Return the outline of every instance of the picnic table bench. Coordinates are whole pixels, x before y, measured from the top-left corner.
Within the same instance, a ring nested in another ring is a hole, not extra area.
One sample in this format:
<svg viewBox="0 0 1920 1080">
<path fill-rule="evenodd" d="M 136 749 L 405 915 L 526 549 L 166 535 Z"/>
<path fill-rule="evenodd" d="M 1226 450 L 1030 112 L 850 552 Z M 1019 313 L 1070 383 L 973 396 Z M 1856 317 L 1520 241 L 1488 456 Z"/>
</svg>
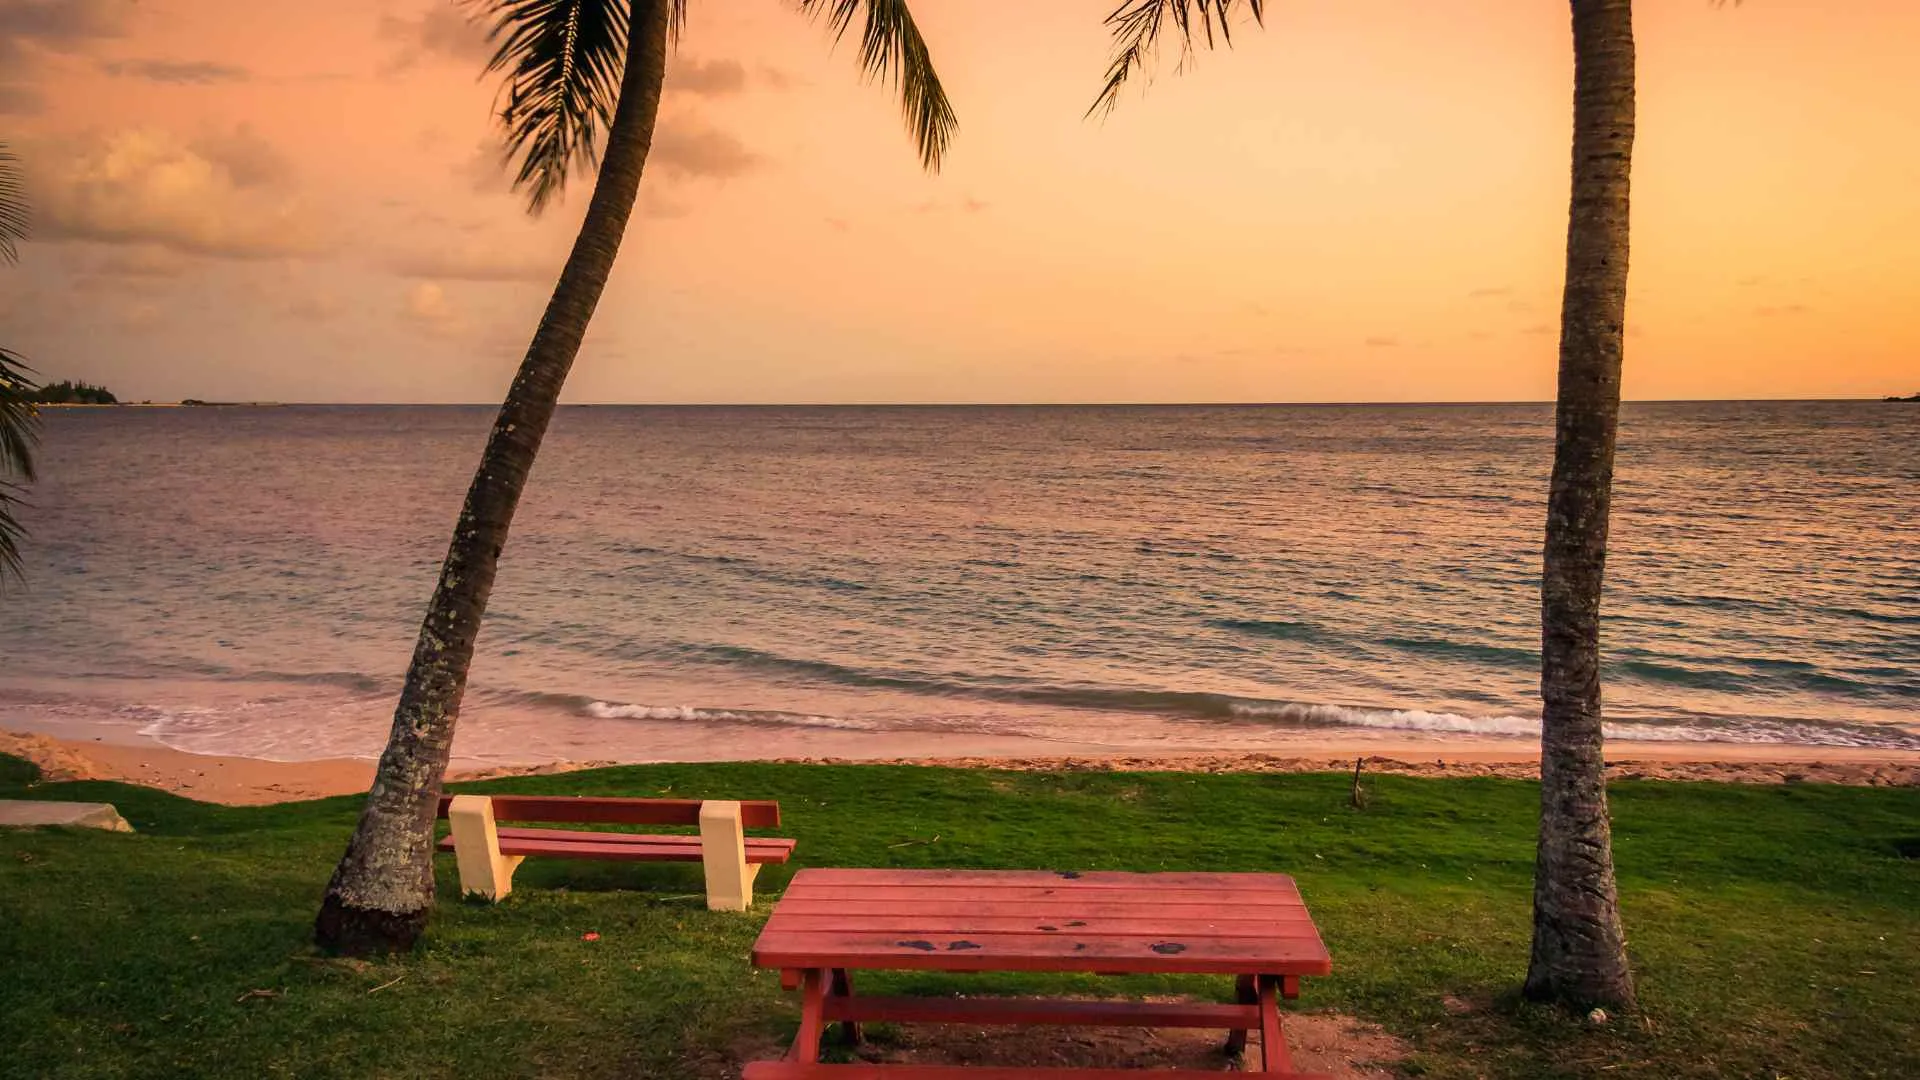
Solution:
<svg viewBox="0 0 1920 1080">
<path fill-rule="evenodd" d="M 861 1022 L 1225 1028 L 1229 1054 L 1245 1051 L 1249 1030 L 1261 1031 L 1257 1071 L 1294 1077 L 1277 1001 L 1298 997 L 1301 977 L 1329 974 L 1331 960 L 1290 876 L 1273 874 L 807 869 L 795 875 L 755 943 L 753 963 L 782 971 L 783 986 L 801 991 L 802 1020 L 796 1039 L 783 1061 L 749 1063 L 742 1080 L 999 1080 L 1039 1075 L 1084 1080 L 1214 1076 L 1212 1072 L 961 1067 L 890 1064 L 834 1065 L 818 1063 L 821 1036 L 829 1023 L 839 1023 L 842 1042 L 858 1043 Z M 1235 975 L 1237 1003 L 1156 1002 L 855 996 L 850 971 L 857 969 L 981 972 L 1185 973 Z"/>
<path fill-rule="evenodd" d="M 627 861 L 684 861 L 704 864 L 708 908 L 741 911 L 751 906 L 753 881 L 762 864 L 788 862 L 795 840 L 744 836 L 744 828 L 776 828 L 781 821 L 776 801 L 746 801 L 502 795 L 454 795 L 440 799 L 439 816 L 448 820 L 452 831 L 437 847 L 456 854 L 463 893 L 477 893 L 495 901 L 511 893 L 514 870 L 530 856 Z M 698 834 L 646 835 L 620 832 L 500 827 L 498 821 L 616 825 L 699 826 Z"/>
</svg>

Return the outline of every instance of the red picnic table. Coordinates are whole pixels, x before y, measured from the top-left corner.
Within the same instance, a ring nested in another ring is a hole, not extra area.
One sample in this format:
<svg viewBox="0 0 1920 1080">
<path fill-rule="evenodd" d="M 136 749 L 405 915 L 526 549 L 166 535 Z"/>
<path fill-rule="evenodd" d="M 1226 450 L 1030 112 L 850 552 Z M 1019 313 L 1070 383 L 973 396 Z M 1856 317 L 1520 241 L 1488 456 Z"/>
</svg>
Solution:
<svg viewBox="0 0 1920 1080">
<path fill-rule="evenodd" d="M 1329 974 L 1330 958 L 1291 878 L 1280 874 L 808 869 L 796 873 L 754 945 L 753 963 L 782 970 L 784 986 L 802 991 L 802 1023 L 784 1062 L 749 1064 L 746 1080 L 860 1076 L 891 1077 L 963 1075 L 985 1079 L 998 1071 L 893 1065 L 816 1066 L 824 1026 L 839 1021 L 843 1042 L 859 1042 L 859 1021 L 1226 1028 L 1229 1053 L 1244 1050 L 1248 1029 L 1261 1030 L 1260 1072 L 1290 1073 L 1277 999 L 1297 997 L 1302 976 Z M 1238 1004 L 1020 999 L 964 999 L 855 996 L 849 972 L 856 969 L 1236 975 Z M 1113 1076 L 1108 1070 L 1046 1070 L 1047 1076 Z"/>
</svg>

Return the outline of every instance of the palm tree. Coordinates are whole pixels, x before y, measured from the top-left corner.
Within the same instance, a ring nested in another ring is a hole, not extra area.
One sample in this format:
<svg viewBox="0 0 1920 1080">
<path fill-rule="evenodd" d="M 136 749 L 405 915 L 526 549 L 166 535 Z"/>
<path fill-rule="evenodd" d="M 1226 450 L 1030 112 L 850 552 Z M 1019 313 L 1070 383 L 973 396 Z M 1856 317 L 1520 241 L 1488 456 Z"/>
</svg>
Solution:
<svg viewBox="0 0 1920 1080">
<path fill-rule="evenodd" d="M 1634 993 L 1618 906 L 1605 775 L 1599 652 L 1599 624 L 1620 398 L 1629 243 L 1629 175 L 1635 123 L 1635 59 L 1630 0 L 1572 0 L 1575 78 L 1571 200 L 1560 338 L 1555 450 L 1546 524 L 1542 586 L 1542 801 L 1534 889 L 1533 944 L 1524 989 L 1527 997 L 1575 1006 L 1632 1006 Z"/>
<path fill-rule="evenodd" d="M 21 483 L 34 480 L 33 446 L 37 440 L 38 416 L 31 399 L 36 389 L 21 358 L 0 346 L 0 586 L 21 572 L 19 545 L 23 532 L 14 514 Z M 0 262 L 17 262 L 18 242 L 26 237 L 28 221 L 24 186 L 17 168 L 17 159 L 0 143 Z"/>
<path fill-rule="evenodd" d="M 1533 946 L 1524 991 L 1531 998 L 1575 1006 L 1631 1006 L 1634 998 L 1617 901 L 1604 770 L 1598 630 L 1620 391 L 1628 249 L 1628 179 L 1634 127 L 1634 58 L 1630 0 L 1571 0 L 1576 65 L 1572 189 L 1562 318 L 1554 464 L 1546 525 L 1542 591 L 1542 798 L 1535 881 Z M 1163 29 L 1171 25 L 1189 49 L 1199 28 L 1208 44 L 1230 41 L 1230 22 L 1240 0 L 1127 0 L 1107 18 L 1117 50 L 1094 110 L 1111 108 L 1128 77 L 1147 62 Z M 1256 23 L 1263 17 L 1261 0 L 1245 0 Z"/>
<path fill-rule="evenodd" d="M 327 888 L 315 927 L 316 942 L 332 951 L 362 954 L 410 947 L 424 928 L 434 898 L 432 864 L 436 807 L 476 640 L 511 520 L 565 381 L 616 257 L 639 187 L 652 139 L 668 57 L 684 16 L 685 0 L 463 0 L 490 23 L 497 49 L 486 71 L 505 73 L 501 119 L 511 156 L 521 160 L 514 187 L 525 192 L 535 214 L 562 193 L 571 170 L 592 164 L 605 129 L 596 182 L 577 238 L 493 427 L 464 503 L 412 657 L 390 735 L 355 833 Z M 955 118 L 905 0 L 794 0 L 802 12 L 823 17 L 837 39 L 864 13 L 859 61 L 868 76 L 892 78 L 924 167 L 936 171 L 955 128 Z"/>
</svg>

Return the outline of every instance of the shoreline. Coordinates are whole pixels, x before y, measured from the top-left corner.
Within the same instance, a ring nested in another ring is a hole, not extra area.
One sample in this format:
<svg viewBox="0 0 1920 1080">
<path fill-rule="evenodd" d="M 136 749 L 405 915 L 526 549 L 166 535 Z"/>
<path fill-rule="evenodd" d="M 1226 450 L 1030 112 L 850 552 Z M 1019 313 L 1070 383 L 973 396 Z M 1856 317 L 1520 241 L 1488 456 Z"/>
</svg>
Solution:
<svg viewBox="0 0 1920 1080">
<path fill-rule="evenodd" d="M 1320 738 L 1289 743 L 1284 749 L 1253 751 L 1107 752 L 1056 754 L 926 756 L 889 751 L 869 757 L 824 756 L 729 759 L 801 764 L 864 764 L 1044 771 L 1170 771 L 1200 773 L 1352 772 L 1358 760 L 1363 773 L 1439 777 L 1483 776 L 1530 779 L 1538 777 L 1538 747 L 1532 740 L 1352 739 Z M 141 785 L 204 801 L 232 805 L 259 805 L 362 793 L 371 785 L 374 761 L 340 758 L 287 762 L 189 753 L 150 742 L 145 745 L 71 739 L 25 732 L 0 731 L 0 751 L 35 762 L 46 780 L 114 780 Z M 1655 779 L 1770 784 L 1804 782 L 1867 786 L 1920 786 L 1920 752 L 1744 744 L 1674 744 L 1617 742 L 1608 744 L 1609 779 Z M 646 762 L 585 759 L 508 767 L 456 758 L 448 774 L 450 782 L 547 774 Z"/>
</svg>

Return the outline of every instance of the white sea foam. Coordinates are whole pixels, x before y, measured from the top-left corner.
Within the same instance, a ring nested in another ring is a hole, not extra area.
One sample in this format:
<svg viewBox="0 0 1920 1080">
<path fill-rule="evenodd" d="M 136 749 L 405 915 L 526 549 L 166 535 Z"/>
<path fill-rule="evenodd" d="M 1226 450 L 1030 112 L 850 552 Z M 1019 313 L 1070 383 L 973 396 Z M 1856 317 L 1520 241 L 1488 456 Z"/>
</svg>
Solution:
<svg viewBox="0 0 1920 1080">
<path fill-rule="evenodd" d="M 830 728 L 848 730 L 881 730 L 881 725 L 848 718 L 776 711 L 713 709 L 682 705 L 672 706 L 594 701 L 585 706 L 586 714 L 601 719 L 624 719 L 710 723 L 751 723 Z"/>
<path fill-rule="evenodd" d="M 1541 729 L 1539 718 L 1513 715 L 1476 717 L 1417 709 L 1371 709 L 1332 705 L 1242 702 L 1229 706 L 1234 716 L 1249 719 L 1268 719 L 1299 724 L 1478 735 L 1537 737 Z M 1670 725 L 1620 722 L 1604 724 L 1605 737 L 1627 741 L 1851 746 L 1870 747 L 1900 745 L 1906 733 L 1853 731 L 1833 725 L 1776 723 L 1703 726 L 1687 724 Z"/>
</svg>

